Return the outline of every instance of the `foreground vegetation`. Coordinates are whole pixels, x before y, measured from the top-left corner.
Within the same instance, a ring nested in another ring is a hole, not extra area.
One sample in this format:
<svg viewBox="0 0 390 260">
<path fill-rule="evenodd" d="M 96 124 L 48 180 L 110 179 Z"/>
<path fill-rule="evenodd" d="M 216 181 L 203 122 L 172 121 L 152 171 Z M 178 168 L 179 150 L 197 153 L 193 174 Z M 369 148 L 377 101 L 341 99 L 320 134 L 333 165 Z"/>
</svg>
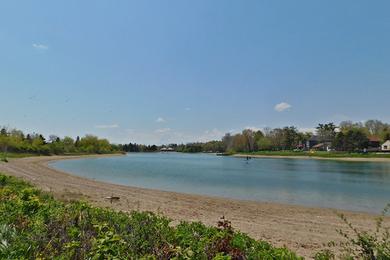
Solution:
<svg viewBox="0 0 390 260">
<path fill-rule="evenodd" d="M 198 222 L 191 223 L 183 222 L 176 226 L 172 226 L 168 218 L 148 212 L 118 212 L 108 209 L 93 207 L 84 202 L 63 202 L 56 200 L 49 194 L 41 192 L 25 182 L 0 174 L 0 259 L 185 259 L 304 259 L 285 248 L 276 248 L 264 241 L 256 241 L 244 234 L 233 230 L 230 222 L 223 218 L 218 223 L 218 227 L 208 227 Z M 348 231 L 341 229 L 337 231 L 343 239 L 341 243 L 329 242 L 329 248 L 313 254 L 314 259 L 319 260 L 341 259 L 350 260 L 354 259 L 383 260 L 390 259 L 390 236 L 389 227 L 384 225 L 384 219 L 390 207 L 390 203 L 377 220 L 375 231 L 369 232 L 356 229 L 347 219 L 344 215 L 340 215 L 341 220 L 345 222 Z"/>
<path fill-rule="evenodd" d="M 26 183 L 11 177 L 0 175 L 0 259 L 141 259 L 287 259 L 302 259 L 292 252 L 285 248 L 275 248 L 263 241 L 257 241 L 240 232 L 235 232 L 227 220 L 221 219 L 216 228 L 207 227 L 200 223 L 191 223 L 183 222 L 175 227 L 171 226 L 169 219 L 152 213 L 144 212 L 134 212 L 130 213 L 116 212 L 110 209 L 96 208 L 82 202 L 76 202 L 66 203 L 55 200 L 50 195 L 43 193 Z"/>
</svg>

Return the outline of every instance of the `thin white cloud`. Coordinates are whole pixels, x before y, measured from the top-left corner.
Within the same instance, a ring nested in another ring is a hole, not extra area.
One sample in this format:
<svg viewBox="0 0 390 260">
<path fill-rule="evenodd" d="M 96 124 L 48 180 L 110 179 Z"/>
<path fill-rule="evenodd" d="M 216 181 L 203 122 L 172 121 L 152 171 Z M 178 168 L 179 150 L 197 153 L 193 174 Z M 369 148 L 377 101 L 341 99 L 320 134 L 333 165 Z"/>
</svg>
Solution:
<svg viewBox="0 0 390 260">
<path fill-rule="evenodd" d="M 202 135 L 193 138 L 194 141 L 198 141 L 205 142 L 215 140 L 221 140 L 221 139 L 225 134 L 226 132 L 215 128 L 213 129 L 204 131 Z"/>
<path fill-rule="evenodd" d="M 160 117 L 159 116 L 156 120 L 157 123 L 165 123 L 166 121 L 164 118 Z"/>
<path fill-rule="evenodd" d="M 121 143 L 133 142 L 145 144 L 155 144 L 162 145 L 160 144 L 179 143 L 177 144 L 184 143 L 203 141 L 202 142 L 213 140 L 220 140 L 224 135 L 226 131 L 222 131 L 218 129 L 212 129 L 203 131 L 199 133 L 184 132 L 178 131 L 174 129 L 168 128 L 162 128 L 151 131 L 143 130 L 126 131 L 126 138 Z"/>
<path fill-rule="evenodd" d="M 155 130 L 156 133 L 161 134 L 170 132 L 172 130 L 169 128 L 161 128 L 163 129 L 159 129 Z"/>
<path fill-rule="evenodd" d="M 288 110 L 292 107 L 291 105 L 285 102 L 282 102 L 274 106 L 275 111 L 280 112 L 282 112 Z"/>
<path fill-rule="evenodd" d="M 317 129 L 316 128 L 308 127 L 298 127 L 298 130 L 301 132 L 305 132 L 303 133 L 307 132 L 316 133 Z"/>
<path fill-rule="evenodd" d="M 186 107 L 185 109 L 186 111 L 190 111 L 192 109 L 190 107 Z"/>
<path fill-rule="evenodd" d="M 50 47 L 47 45 L 37 43 L 33 43 L 32 45 L 35 49 L 42 50 L 46 50 Z"/>
<path fill-rule="evenodd" d="M 119 128 L 119 125 L 117 124 L 113 124 L 109 125 L 96 125 L 95 128 L 102 129 L 108 129 Z"/>
<path fill-rule="evenodd" d="M 263 128 L 261 128 L 254 126 L 247 126 L 243 129 L 248 129 L 256 132 L 257 131 L 263 131 Z"/>
</svg>

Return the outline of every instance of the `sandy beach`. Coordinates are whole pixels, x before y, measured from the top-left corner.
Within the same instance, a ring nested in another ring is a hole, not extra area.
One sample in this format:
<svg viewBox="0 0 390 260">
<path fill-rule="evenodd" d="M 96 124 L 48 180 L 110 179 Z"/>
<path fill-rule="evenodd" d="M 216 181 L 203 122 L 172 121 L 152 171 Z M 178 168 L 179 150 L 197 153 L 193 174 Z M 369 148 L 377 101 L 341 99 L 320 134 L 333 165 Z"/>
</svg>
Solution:
<svg viewBox="0 0 390 260">
<path fill-rule="evenodd" d="M 234 154 L 233 157 L 245 158 L 247 157 L 254 158 L 258 158 L 289 159 L 297 159 L 328 160 L 338 161 L 355 162 L 381 162 L 390 163 L 390 158 L 374 158 L 354 157 L 329 157 L 309 156 L 292 156 L 272 155 L 264 155 L 238 154 Z"/>
<path fill-rule="evenodd" d="M 215 225 L 219 218 L 223 216 L 230 220 L 235 228 L 257 239 L 263 239 L 277 246 L 286 246 L 299 254 L 308 258 L 312 257 L 314 253 L 325 247 L 323 244 L 332 241 L 340 241 L 340 236 L 336 233 L 337 229 L 347 229 L 333 209 L 313 208 L 263 202 L 244 201 L 155 190 L 117 185 L 96 181 L 75 176 L 50 168 L 47 163 L 56 160 L 73 159 L 80 158 L 76 156 L 53 156 L 49 157 L 35 157 L 19 159 L 11 159 L 9 163 L 0 163 L 0 172 L 27 180 L 43 190 L 53 193 L 55 197 L 63 200 L 84 199 L 97 206 L 111 207 L 118 210 L 127 211 L 136 210 L 151 211 L 163 214 L 171 218 L 176 223 L 182 220 L 195 221 L 200 221 L 208 225 Z M 371 230 L 375 228 L 375 215 L 365 213 L 342 211 L 338 210 L 337 213 L 344 213 L 348 218 L 358 229 Z M 120 201 L 112 204 L 104 198 L 112 195 L 120 197 Z M 386 225 L 390 224 L 390 218 L 385 218 Z"/>
</svg>

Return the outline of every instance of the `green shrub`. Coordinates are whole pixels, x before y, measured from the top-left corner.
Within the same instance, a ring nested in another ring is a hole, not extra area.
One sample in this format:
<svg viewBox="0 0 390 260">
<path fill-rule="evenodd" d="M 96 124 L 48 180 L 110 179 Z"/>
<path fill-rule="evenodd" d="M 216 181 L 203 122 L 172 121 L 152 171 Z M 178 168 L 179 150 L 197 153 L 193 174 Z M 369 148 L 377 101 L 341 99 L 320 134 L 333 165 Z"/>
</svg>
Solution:
<svg viewBox="0 0 390 260">
<path fill-rule="evenodd" d="M 327 249 L 321 251 L 316 253 L 314 257 L 315 260 L 330 260 L 335 259 L 335 255 L 334 254 L 331 250 Z"/>
<path fill-rule="evenodd" d="M 3 162 L 8 163 L 8 160 L 6 156 L 1 156 L 0 158 L 0 162 Z"/>
</svg>

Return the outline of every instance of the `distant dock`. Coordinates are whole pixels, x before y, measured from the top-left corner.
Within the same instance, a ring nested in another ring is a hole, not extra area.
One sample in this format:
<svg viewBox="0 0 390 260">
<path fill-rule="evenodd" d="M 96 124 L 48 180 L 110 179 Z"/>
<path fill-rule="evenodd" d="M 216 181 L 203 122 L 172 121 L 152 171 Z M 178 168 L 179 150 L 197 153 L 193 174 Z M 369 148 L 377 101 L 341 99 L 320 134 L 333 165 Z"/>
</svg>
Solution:
<svg viewBox="0 0 390 260">
<path fill-rule="evenodd" d="M 217 156 L 230 156 L 230 154 L 226 153 L 216 153 Z"/>
</svg>

